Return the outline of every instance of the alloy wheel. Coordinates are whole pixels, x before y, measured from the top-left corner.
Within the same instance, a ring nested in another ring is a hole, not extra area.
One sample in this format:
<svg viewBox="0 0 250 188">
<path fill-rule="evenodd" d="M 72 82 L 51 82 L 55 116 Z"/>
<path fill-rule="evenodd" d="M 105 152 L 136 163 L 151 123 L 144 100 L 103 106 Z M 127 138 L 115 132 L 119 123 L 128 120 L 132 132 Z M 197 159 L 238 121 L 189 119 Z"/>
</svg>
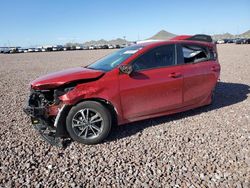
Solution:
<svg viewBox="0 0 250 188">
<path fill-rule="evenodd" d="M 72 127 L 75 134 L 84 139 L 92 139 L 98 137 L 101 133 L 103 129 L 103 119 L 100 114 L 96 110 L 88 108 L 84 108 L 76 112 L 72 120 Z"/>
</svg>

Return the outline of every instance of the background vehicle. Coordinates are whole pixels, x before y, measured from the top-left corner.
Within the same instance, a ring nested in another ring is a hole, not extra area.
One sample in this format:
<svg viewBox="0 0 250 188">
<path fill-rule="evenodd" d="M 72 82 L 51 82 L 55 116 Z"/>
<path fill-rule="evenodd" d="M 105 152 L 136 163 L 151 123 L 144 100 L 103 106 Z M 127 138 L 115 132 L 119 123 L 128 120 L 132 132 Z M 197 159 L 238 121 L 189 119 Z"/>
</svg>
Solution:
<svg viewBox="0 0 250 188">
<path fill-rule="evenodd" d="M 55 143 L 55 137 L 66 137 L 68 133 L 70 137 L 79 142 L 86 144 L 94 144 L 99 143 L 106 138 L 110 131 L 111 127 L 116 124 L 120 125 L 131 122 L 179 112 L 210 104 L 212 101 L 213 92 L 220 73 L 220 66 L 217 59 L 217 53 L 216 46 L 212 41 L 211 37 L 206 35 L 197 35 L 193 36 L 178 36 L 169 41 L 164 41 L 134 45 L 120 50 L 84 68 L 80 67 L 54 73 L 38 78 L 31 83 L 31 94 L 27 106 L 23 109 L 28 115 L 32 117 L 32 122 L 42 135 L 51 143 Z"/>
<path fill-rule="evenodd" d="M 118 49 L 122 47 L 119 45 L 115 45 L 115 49 L 116 48 Z"/>
<path fill-rule="evenodd" d="M 35 52 L 35 48 L 30 48 L 29 47 L 28 52 Z"/>
<path fill-rule="evenodd" d="M 90 45 L 88 49 L 90 50 L 92 50 L 96 49 L 96 47 L 92 45 L 91 46 Z"/>
<path fill-rule="evenodd" d="M 219 40 L 215 42 L 218 44 L 224 44 L 226 42 L 223 40 Z"/>
<path fill-rule="evenodd" d="M 109 49 L 109 46 L 108 45 L 104 45 L 103 44 L 102 49 Z"/>
<path fill-rule="evenodd" d="M 18 48 L 17 52 L 20 53 L 25 53 L 23 52 L 28 51 L 28 49 L 24 48 Z"/>
<path fill-rule="evenodd" d="M 250 44 L 250 38 L 249 38 L 245 40 L 245 44 Z"/>
<path fill-rule="evenodd" d="M 57 45 L 52 47 L 52 51 L 63 51 L 63 46 L 61 45 Z"/>
<path fill-rule="evenodd" d="M 42 48 L 35 48 L 35 50 L 33 51 L 38 52 L 42 52 Z"/>
<path fill-rule="evenodd" d="M 10 48 L 10 49 L 9 53 L 13 54 L 14 53 L 18 53 L 18 49 L 21 47 L 14 47 Z"/>
<path fill-rule="evenodd" d="M 46 52 L 47 51 L 46 48 L 42 47 L 41 50 L 42 52 Z"/>
<path fill-rule="evenodd" d="M 109 50 L 110 49 L 113 49 L 115 47 L 112 45 L 108 45 Z"/>
<path fill-rule="evenodd" d="M 239 44 L 245 44 L 247 39 L 245 38 L 241 38 L 235 41 L 237 42 L 234 43 Z"/>
<path fill-rule="evenodd" d="M 2 48 L 1 49 L 1 53 L 7 54 L 10 53 L 10 48 L 6 47 Z"/>
<path fill-rule="evenodd" d="M 63 49 L 63 51 L 66 51 L 71 50 L 71 47 L 69 46 L 65 46 Z"/>
<path fill-rule="evenodd" d="M 76 50 L 83 50 L 83 46 L 76 46 Z"/>
<path fill-rule="evenodd" d="M 224 39 L 224 42 L 227 43 L 234 43 L 234 40 L 232 39 Z"/>
<path fill-rule="evenodd" d="M 17 53 L 20 51 L 21 47 L 0 47 L 0 53 L 8 54 L 12 53 L 10 54 Z"/>
</svg>

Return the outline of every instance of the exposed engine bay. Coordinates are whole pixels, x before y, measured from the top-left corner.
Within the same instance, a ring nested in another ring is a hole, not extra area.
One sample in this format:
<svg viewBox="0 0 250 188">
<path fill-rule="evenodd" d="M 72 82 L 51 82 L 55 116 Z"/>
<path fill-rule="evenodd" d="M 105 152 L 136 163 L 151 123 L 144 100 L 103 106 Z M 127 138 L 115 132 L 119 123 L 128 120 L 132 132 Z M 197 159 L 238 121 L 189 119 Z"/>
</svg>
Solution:
<svg viewBox="0 0 250 188">
<path fill-rule="evenodd" d="M 24 112 L 31 117 L 32 124 L 37 131 L 39 132 L 43 139 L 44 139 L 53 145 L 61 147 L 63 146 L 63 140 L 68 137 L 67 132 L 63 126 L 56 126 L 60 123 L 60 124 L 64 123 L 65 116 L 61 113 L 65 113 L 69 107 L 64 104 L 59 100 L 59 96 L 60 96 L 72 89 L 67 87 L 67 89 L 43 90 L 35 90 L 31 89 L 31 92 L 28 100 L 28 104 L 24 108 Z"/>
</svg>

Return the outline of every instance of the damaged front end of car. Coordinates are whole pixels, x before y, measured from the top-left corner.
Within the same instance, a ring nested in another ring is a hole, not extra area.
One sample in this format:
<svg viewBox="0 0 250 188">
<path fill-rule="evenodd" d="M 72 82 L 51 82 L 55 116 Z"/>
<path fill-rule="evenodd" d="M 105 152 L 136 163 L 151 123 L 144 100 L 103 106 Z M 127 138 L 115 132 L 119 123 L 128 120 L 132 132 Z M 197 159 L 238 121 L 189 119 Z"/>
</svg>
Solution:
<svg viewBox="0 0 250 188">
<path fill-rule="evenodd" d="M 31 121 L 34 128 L 38 130 L 42 137 L 51 144 L 57 146 L 63 146 L 65 142 L 69 141 L 69 136 L 66 127 L 66 119 L 69 112 L 72 106 L 76 104 L 77 100 L 75 98 L 80 100 L 82 96 L 78 95 L 79 91 L 76 89 L 78 85 L 80 85 L 88 83 L 93 82 L 99 79 L 105 74 L 103 71 L 84 68 L 85 67 L 77 67 L 48 74 L 40 77 L 36 79 L 30 83 L 31 91 L 27 103 L 25 104 L 24 111 L 27 115 L 31 117 Z M 66 97 L 73 91 L 74 95 L 70 95 L 70 97 Z M 81 88 L 81 93 L 85 88 Z"/>
<path fill-rule="evenodd" d="M 27 103 L 23 109 L 26 114 L 31 117 L 31 121 L 33 126 L 46 141 L 55 146 L 63 147 L 66 140 L 67 140 L 68 136 L 65 126 L 62 124 L 65 124 L 65 119 L 70 108 L 70 106 L 63 103 L 63 102 L 58 98 L 74 88 L 67 88 L 65 89 L 61 89 L 39 90 L 31 89 L 30 95 L 28 99 Z"/>
</svg>

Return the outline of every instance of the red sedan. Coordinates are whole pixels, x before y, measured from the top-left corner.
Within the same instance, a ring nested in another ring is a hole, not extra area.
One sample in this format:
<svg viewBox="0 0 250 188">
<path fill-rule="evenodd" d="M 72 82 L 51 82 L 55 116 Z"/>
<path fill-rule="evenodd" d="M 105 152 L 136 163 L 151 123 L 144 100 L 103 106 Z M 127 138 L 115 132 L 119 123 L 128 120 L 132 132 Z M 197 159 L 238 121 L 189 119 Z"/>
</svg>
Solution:
<svg viewBox="0 0 250 188">
<path fill-rule="evenodd" d="M 220 74 L 220 66 L 217 57 L 217 49 L 210 36 L 204 35 L 196 35 L 194 36 L 180 36 L 168 41 L 161 41 L 134 45 L 120 50 L 97 61 L 89 66 L 70 69 L 46 75 L 35 80 L 31 84 L 31 92 L 28 103 L 23 110 L 31 117 L 33 125 L 45 139 L 53 144 L 58 144 L 59 138 L 71 137 L 72 139 L 85 144 L 94 144 L 99 143 L 105 139 L 108 135 L 112 126 L 116 124 L 120 125 L 131 122 L 175 113 L 191 109 L 210 104 L 212 101 L 213 92 Z"/>
</svg>

